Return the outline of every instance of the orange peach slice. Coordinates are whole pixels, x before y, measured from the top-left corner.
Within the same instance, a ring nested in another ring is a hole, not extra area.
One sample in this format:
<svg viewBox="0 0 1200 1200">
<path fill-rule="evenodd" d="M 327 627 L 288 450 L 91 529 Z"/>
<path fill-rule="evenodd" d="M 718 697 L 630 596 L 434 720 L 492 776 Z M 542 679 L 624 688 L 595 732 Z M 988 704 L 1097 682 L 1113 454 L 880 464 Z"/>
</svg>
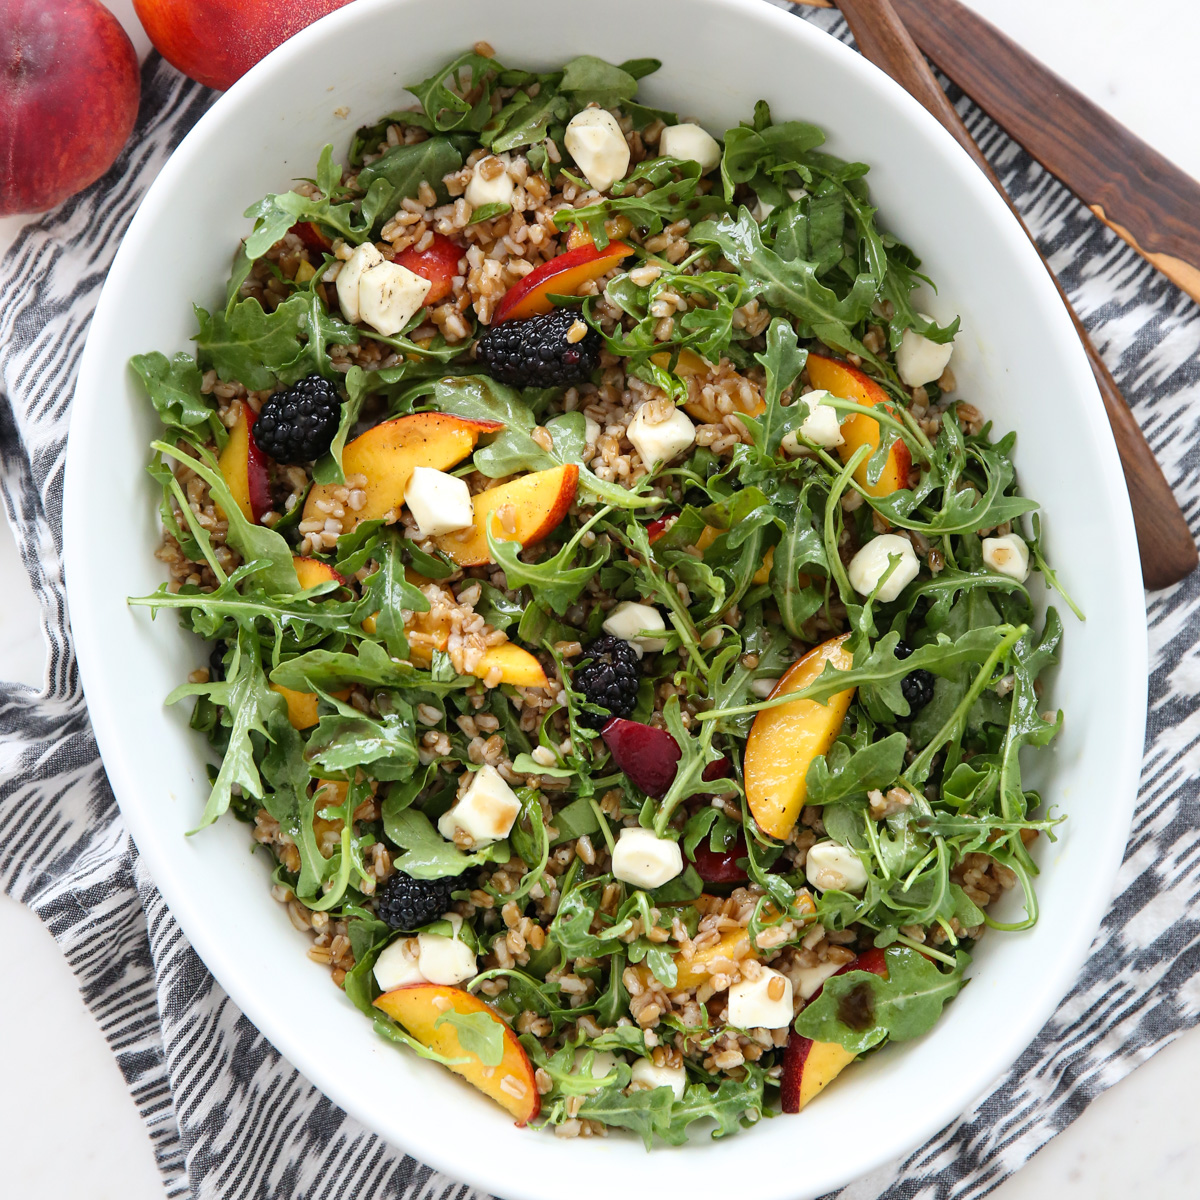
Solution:
<svg viewBox="0 0 1200 1200">
<path fill-rule="evenodd" d="M 293 562 L 301 588 L 305 590 L 315 587 L 328 581 L 334 581 L 343 586 L 347 584 L 347 580 L 330 565 L 318 559 L 310 557 L 293 556 Z"/>
<path fill-rule="evenodd" d="M 233 497 L 247 520 L 257 523 L 270 508 L 268 472 L 266 459 L 258 448 L 253 436 L 252 427 L 256 414 L 243 403 L 235 424 L 230 430 L 228 440 L 218 459 L 218 467 Z"/>
<path fill-rule="evenodd" d="M 744 779 L 748 805 L 760 828 L 770 836 L 784 840 L 795 824 L 806 797 L 806 774 L 815 756 L 825 753 L 837 737 L 856 690 L 851 687 L 830 697 L 825 703 L 805 699 L 759 711 L 748 735 L 744 759 Z M 773 690 L 771 698 L 801 690 L 816 681 L 829 661 L 838 669 L 850 669 L 853 657 L 844 648 L 845 635 L 821 644 L 790 667 Z"/>
<path fill-rule="evenodd" d="M 553 295 L 576 295 L 585 283 L 599 278 L 618 265 L 624 258 L 633 253 L 632 247 L 620 241 L 611 241 L 600 251 L 589 238 L 562 254 L 544 263 L 509 288 L 496 307 L 492 324 L 549 313 L 554 306 L 549 297 Z"/>
<path fill-rule="evenodd" d="M 419 465 L 445 471 L 471 454 L 481 434 L 498 432 L 504 426 L 498 422 L 468 419 L 441 413 L 418 413 L 380 423 L 345 446 L 342 458 L 345 476 L 362 475 L 367 479 L 365 504 L 357 512 L 343 505 L 342 532 L 349 532 L 361 521 L 381 518 L 390 522 L 397 519 L 413 469 Z M 334 485 L 314 485 L 308 495 L 303 514 L 304 520 L 325 519 L 328 514 L 320 506 L 322 502 L 334 506 Z"/>
<path fill-rule="evenodd" d="M 784 1054 L 783 1071 L 780 1083 L 781 1108 L 784 1113 L 798 1113 L 856 1058 L 857 1054 L 838 1043 L 813 1041 L 792 1031 Z M 873 948 L 861 954 L 836 974 L 843 974 L 852 971 L 868 971 L 887 979 L 886 959 L 882 949 Z"/>
<path fill-rule="evenodd" d="M 486 531 L 489 527 L 497 540 L 519 542 L 524 546 L 533 545 L 542 540 L 560 524 L 574 500 L 578 483 L 578 467 L 574 463 L 525 475 L 473 496 L 474 524 L 464 530 L 440 536 L 436 540 L 439 549 L 462 567 L 481 566 L 491 561 Z"/>
<path fill-rule="evenodd" d="M 814 387 L 867 407 L 882 405 L 889 412 L 894 411 L 888 395 L 880 385 L 857 368 L 838 360 L 810 353 L 807 362 L 809 379 Z M 902 440 L 893 443 L 880 478 L 873 485 L 867 482 L 867 459 L 855 470 L 855 479 L 871 496 L 884 496 L 908 486 L 912 463 L 910 450 Z M 880 427 L 878 422 L 863 414 L 854 414 L 841 424 L 841 431 L 844 442 L 837 450 L 844 464 L 861 445 L 870 445 L 873 454 L 880 441 Z"/>
<path fill-rule="evenodd" d="M 418 1042 L 445 1057 L 466 1059 L 449 1068 L 508 1111 L 521 1127 L 536 1118 L 540 1110 L 540 1100 L 531 1062 L 513 1031 L 499 1015 L 478 997 L 460 988 L 430 984 L 413 984 L 394 989 L 378 997 L 373 1003 L 407 1030 Z M 504 1046 L 502 1061 L 490 1067 L 461 1046 L 455 1025 L 448 1021 L 438 1024 L 438 1019 L 451 1012 L 466 1015 L 482 1014 L 496 1022 L 502 1032 Z"/>
<path fill-rule="evenodd" d="M 752 577 L 753 584 L 759 585 L 768 583 L 774 559 L 774 546 L 768 548 L 764 556 L 762 564 Z M 695 544 L 697 549 L 704 551 L 723 531 L 707 524 Z"/>
</svg>

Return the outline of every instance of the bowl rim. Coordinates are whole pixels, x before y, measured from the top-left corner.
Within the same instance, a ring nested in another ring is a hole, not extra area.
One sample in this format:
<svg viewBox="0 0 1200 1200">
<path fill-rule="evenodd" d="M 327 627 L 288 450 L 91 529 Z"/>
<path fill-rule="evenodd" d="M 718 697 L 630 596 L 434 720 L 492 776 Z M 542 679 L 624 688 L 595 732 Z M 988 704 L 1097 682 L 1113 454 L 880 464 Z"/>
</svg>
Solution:
<svg viewBox="0 0 1200 1200">
<path fill-rule="evenodd" d="M 101 666 L 104 629 L 94 623 L 86 602 L 70 607 L 76 657 L 97 744 L 129 830 L 167 904 L 195 951 L 238 1007 L 295 1068 L 368 1129 L 378 1130 L 378 1121 L 362 1091 L 328 1076 L 306 1042 L 277 1026 L 266 994 L 225 948 L 194 897 L 178 883 L 170 868 L 169 854 L 141 805 L 121 801 L 139 790 L 115 707 L 105 701 L 107 687 Z M 88 499 L 81 465 L 91 429 L 102 417 L 103 380 L 98 347 L 104 327 L 114 319 L 118 296 L 143 234 L 158 219 L 161 201 L 177 179 L 187 176 L 210 130 L 221 125 L 249 95 L 319 40 L 337 36 L 382 12 L 420 0 L 355 0 L 304 29 L 270 53 L 214 102 L 182 140 L 146 193 L 118 249 L 95 310 L 81 361 L 71 416 L 64 489 L 64 565 L 70 601 L 82 595 L 68 583 L 83 555 L 88 519 Z M 1039 1001 L 1016 1015 L 1005 1037 L 990 1040 L 965 1083 L 898 1136 L 872 1138 L 850 1174 L 832 1172 L 804 1180 L 805 1195 L 822 1195 L 907 1153 L 954 1120 L 985 1092 L 1031 1042 L 1070 989 L 1108 906 L 1136 802 L 1146 710 L 1145 690 L 1125 695 L 1124 728 L 1137 730 L 1124 747 L 1114 785 L 1124 800 L 1094 866 L 1107 886 L 1093 888 L 1081 904 L 1076 928 L 1089 930 L 1040 972 Z M 1092 415 L 1097 453 L 1112 478 L 1123 478 L 1116 447 L 1106 424 L 1090 365 L 1036 253 L 1004 202 L 949 133 L 906 91 L 847 45 L 794 14 L 757 0 L 690 0 L 696 6 L 756 23 L 763 33 L 808 43 L 810 53 L 827 56 L 878 103 L 890 105 L 936 145 L 991 219 L 1006 254 L 1015 259 L 1041 297 L 1058 329 L 1054 338 Z M 1122 651 L 1135 678 L 1146 679 L 1148 651 L 1140 568 L 1127 492 L 1115 498 L 1114 552 L 1126 560 L 1114 574 L 1114 590 L 1130 636 Z M 390 1133 L 385 1138 L 449 1176 L 501 1195 L 549 1200 L 560 1194 L 551 1181 L 534 1181 L 502 1164 L 476 1163 L 472 1155 L 455 1158 L 433 1146 L 404 1143 Z M 797 1182 L 759 1183 L 764 1200 L 796 1196 Z"/>
</svg>

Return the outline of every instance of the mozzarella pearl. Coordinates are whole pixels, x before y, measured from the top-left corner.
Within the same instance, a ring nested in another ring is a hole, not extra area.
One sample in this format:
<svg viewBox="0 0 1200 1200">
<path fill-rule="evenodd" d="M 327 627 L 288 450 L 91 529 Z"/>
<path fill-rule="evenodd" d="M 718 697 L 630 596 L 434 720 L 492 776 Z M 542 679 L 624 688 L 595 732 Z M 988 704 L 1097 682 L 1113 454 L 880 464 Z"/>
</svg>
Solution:
<svg viewBox="0 0 1200 1200">
<path fill-rule="evenodd" d="M 637 451 L 648 468 L 657 463 L 666 463 L 693 445 L 696 437 L 695 427 L 689 417 L 680 408 L 674 408 L 664 416 L 652 421 L 648 414 L 648 404 L 643 404 L 636 412 L 627 430 L 627 437 Z"/>
<path fill-rule="evenodd" d="M 822 986 L 825 981 L 839 971 L 843 964 L 835 962 L 824 962 L 810 968 L 800 968 L 795 972 L 797 976 L 797 988 L 801 997 L 806 1000 L 811 999 Z"/>
<path fill-rule="evenodd" d="M 420 466 L 414 468 L 405 492 L 405 501 L 417 523 L 420 536 L 426 538 L 449 533 L 472 524 L 474 519 L 472 499 L 466 481 L 439 470 Z"/>
<path fill-rule="evenodd" d="M 949 363 L 954 347 L 953 340 L 944 344 L 936 343 L 910 328 L 904 330 L 901 343 L 895 354 L 896 367 L 902 381 L 909 387 L 923 386 L 940 378 Z M 934 320 L 922 312 L 921 317 L 927 321 Z"/>
<path fill-rule="evenodd" d="M 417 311 L 421 308 L 432 285 L 431 281 L 396 263 L 383 262 L 366 270 L 359 280 L 358 301 L 361 320 L 385 336 L 393 336 L 401 332 Z"/>
<path fill-rule="evenodd" d="M 809 414 L 800 427 L 800 434 L 809 441 L 826 449 L 832 449 L 844 443 L 838 413 L 828 402 L 830 394 L 824 390 L 815 390 L 804 395 L 800 400 L 808 406 Z"/>
<path fill-rule="evenodd" d="M 454 841 L 456 831 L 465 834 L 471 846 L 476 849 L 506 837 L 510 831 L 520 810 L 520 802 L 509 786 L 494 767 L 484 764 L 473 776 L 466 792 L 438 821 L 438 831 L 448 840 Z"/>
<path fill-rule="evenodd" d="M 596 1051 L 593 1055 L 592 1065 L 587 1074 L 598 1081 L 602 1080 L 612 1072 L 617 1065 L 618 1060 L 614 1054 L 608 1051 Z M 586 1051 L 581 1047 L 576 1050 L 574 1057 L 572 1074 L 579 1075 L 585 1074 L 583 1064 L 586 1057 Z M 598 1083 L 591 1091 L 599 1090 L 600 1084 Z"/>
<path fill-rule="evenodd" d="M 365 271 L 385 262 L 383 255 L 371 242 L 365 242 L 355 249 L 348 260 L 341 265 L 336 280 L 336 287 L 340 308 L 346 321 L 353 324 L 360 320 L 359 285 L 361 278 Z"/>
<path fill-rule="evenodd" d="M 612 855 L 612 871 L 615 878 L 639 888 L 649 890 L 660 887 L 683 872 L 683 856 L 679 844 L 669 839 L 658 839 L 652 830 L 639 827 L 624 827 Z"/>
<path fill-rule="evenodd" d="M 764 968 L 754 980 L 740 980 L 730 987 L 728 995 L 728 1018 L 730 1024 L 745 1029 L 760 1028 L 777 1029 L 789 1026 L 793 1017 L 793 991 L 790 978 L 770 968 Z"/>
<path fill-rule="evenodd" d="M 607 191 L 615 181 L 623 177 L 628 169 L 630 160 L 629 148 L 619 124 L 612 114 L 602 108 L 587 108 L 572 117 L 566 128 L 564 140 L 566 148 L 592 187 L 599 191 Z"/>
<path fill-rule="evenodd" d="M 1029 575 L 1029 549 L 1023 538 L 1019 534 L 1011 533 L 1001 537 L 983 538 L 982 549 L 984 563 L 993 570 L 1024 583 Z"/>
<path fill-rule="evenodd" d="M 477 972 L 476 955 L 468 945 L 457 937 L 449 937 L 438 934 L 422 933 L 417 936 L 418 948 L 418 965 L 421 973 L 427 981 L 434 984 L 451 985 L 459 983 L 474 976 Z M 454 924 L 456 936 L 461 926 L 461 917 L 452 913 L 448 919 Z"/>
<path fill-rule="evenodd" d="M 681 1065 L 677 1067 L 656 1066 L 649 1060 L 640 1057 L 631 1068 L 631 1083 L 638 1084 L 650 1089 L 661 1087 L 670 1087 L 676 1100 L 682 1100 L 687 1084 L 687 1070 Z"/>
<path fill-rule="evenodd" d="M 858 855 L 851 849 L 829 840 L 815 843 L 809 850 L 804 865 L 805 875 L 809 883 L 820 891 L 835 890 L 852 893 L 862 892 L 867 884 L 867 873 Z"/>
<path fill-rule="evenodd" d="M 403 937 L 389 944 L 379 955 L 374 966 L 373 971 L 377 984 L 384 992 L 415 983 L 428 982 L 420 970 L 417 951 L 417 940 L 411 937 Z"/>
<path fill-rule="evenodd" d="M 474 209 L 493 204 L 510 204 L 515 188 L 514 182 L 508 173 L 509 156 L 489 156 L 476 163 L 464 193 L 465 199 Z M 486 178 L 482 171 L 490 173 L 494 171 L 497 162 L 503 165 L 504 169 L 492 174 L 491 178 Z"/>
<path fill-rule="evenodd" d="M 660 136 L 659 151 L 661 156 L 698 162 L 704 174 L 712 170 L 720 163 L 722 151 L 719 142 L 698 125 L 690 122 L 666 127 Z"/>
<path fill-rule="evenodd" d="M 666 631 L 663 615 L 652 606 L 624 600 L 613 608 L 601 626 L 606 632 L 631 643 L 640 659 L 644 653 L 659 653 L 668 645 L 665 638 L 637 636 L 643 630 Z"/>
<path fill-rule="evenodd" d="M 855 554 L 848 567 L 848 577 L 853 587 L 863 596 L 870 596 L 889 567 L 891 558 L 898 555 L 900 560 L 877 594 L 879 602 L 890 602 L 896 599 L 905 586 L 918 576 L 920 563 L 909 540 L 901 535 L 883 534 L 870 541 Z"/>
</svg>

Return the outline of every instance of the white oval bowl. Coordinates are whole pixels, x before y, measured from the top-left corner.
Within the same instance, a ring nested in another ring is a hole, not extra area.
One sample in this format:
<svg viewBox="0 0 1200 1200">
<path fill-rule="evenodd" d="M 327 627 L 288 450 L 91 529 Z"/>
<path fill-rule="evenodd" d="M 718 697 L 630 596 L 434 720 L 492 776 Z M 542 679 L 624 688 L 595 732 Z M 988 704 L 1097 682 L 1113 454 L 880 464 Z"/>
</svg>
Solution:
<svg viewBox="0 0 1200 1200">
<path fill-rule="evenodd" d="M 1146 640 L 1140 570 L 1121 468 L 1087 361 L 1045 271 L 1006 208 L 959 147 L 913 99 L 856 53 L 799 19 L 755 0 L 620 0 L 548 10 L 543 0 L 357 0 L 285 43 L 219 99 L 174 152 L 131 223 L 95 312 L 76 391 L 66 477 L 65 558 L 77 655 L 98 744 L 132 836 L 187 937 L 234 1001 L 295 1066 L 348 1112 L 417 1158 L 507 1200 L 601 1200 L 635 1177 L 648 1195 L 742 1195 L 749 1184 L 758 1200 L 801 1200 L 826 1193 L 912 1148 L 964 1110 L 1028 1045 L 1073 981 L 1109 901 L 1135 798 L 1145 718 Z M 633 56 L 660 56 L 664 68 L 641 85 L 648 102 L 697 117 L 716 133 L 749 116 L 757 98 L 769 99 L 776 119 L 804 118 L 825 127 L 832 152 L 871 164 L 869 182 L 884 225 L 913 246 L 940 287 L 935 313 L 963 315 L 954 364 L 963 395 L 1020 437 L 1016 457 L 1024 490 L 1044 504 L 1048 548 L 1063 579 L 1087 613 L 1086 625 L 1070 617 L 1051 702 L 1066 711 L 1065 729 L 1032 778 L 1048 801 L 1070 815 L 1057 843 L 1039 840 L 1041 921 L 1031 932 L 982 938 L 968 987 L 920 1044 L 891 1047 L 848 1072 L 799 1118 L 776 1118 L 722 1142 L 699 1135 L 687 1148 L 646 1152 L 630 1137 L 567 1141 L 516 1129 L 504 1113 L 451 1074 L 384 1043 L 304 952 L 305 941 L 269 896 L 267 868 L 248 853 L 249 831 L 232 819 L 189 839 L 207 792 L 203 739 L 189 729 L 187 705 L 167 711 L 162 700 L 205 657 L 169 614 L 155 624 L 124 601 L 162 583 L 155 490 L 144 470 L 157 421 L 126 364 L 133 353 L 185 349 L 194 330 L 190 303 L 218 304 L 248 204 L 310 172 L 325 141 L 342 154 L 356 125 L 409 102 L 400 90 L 480 39 L 490 41 L 502 62 L 545 69 L 583 51 L 618 62 Z"/>
</svg>

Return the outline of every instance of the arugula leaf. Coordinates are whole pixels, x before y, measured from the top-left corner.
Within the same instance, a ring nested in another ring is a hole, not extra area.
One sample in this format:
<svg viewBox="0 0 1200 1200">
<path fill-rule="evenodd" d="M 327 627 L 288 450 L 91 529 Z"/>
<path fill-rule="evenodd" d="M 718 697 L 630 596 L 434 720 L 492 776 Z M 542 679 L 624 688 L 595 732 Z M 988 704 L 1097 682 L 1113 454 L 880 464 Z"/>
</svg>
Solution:
<svg viewBox="0 0 1200 1200">
<path fill-rule="evenodd" d="M 479 1060 L 486 1067 L 497 1067 L 503 1061 L 505 1049 L 504 1026 L 499 1019 L 485 1012 L 462 1013 L 452 1010 L 447 1010 L 439 1015 L 434 1024 L 435 1030 L 445 1023 L 453 1026 L 459 1045 L 463 1051 Z"/>
<path fill-rule="evenodd" d="M 920 953 L 903 947 L 886 950 L 887 979 L 866 971 L 853 971 L 827 979 L 819 996 L 802 1011 L 795 1022 L 796 1032 L 815 1041 L 836 1042 L 851 1052 L 860 1053 L 889 1039 L 895 1041 L 909 1040 L 928 1032 L 940 1015 L 944 1004 L 958 993 L 964 984 L 963 973 L 970 960 L 960 952 L 954 969 L 946 973 Z M 861 1006 L 870 1016 L 870 1023 L 863 1028 L 846 1025 L 839 1016 L 844 998 L 853 992 L 861 999 Z"/>
<path fill-rule="evenodd" d="M 397 869 L 417 879 L 437 879 L 459 875 L 471 867 L 490 862 L 503 862 L 509 859 L 508 842 L 496 842 L 473 854 L 463 853 L 441 836 L 423 813 L 411 808 L 385 815 L 385 834 L 394 843 L 407 852 L 395 859 Z"/>
<path fill-rule="evenodd" d="M 380 188 L 381 200 L 372 226 L 380 227 L 396 213 L 403 200 L 416 197 L 422 183 L 427 182 L 435 191 L 439 203 L 445 203 L 448 195 L 442 178 L 461 169 L 465 154 L 471 147 L 471 140 L 446 137 L 433 137 L 421 142 L 394 146 L 359 172 L 358 183 L 365 191 L 378 182 L 386 185 L 386 194 Z"/>
<path fill-rule="evenodd" d="M 423 109 L 422 120 L 414 113 L 402 114 L 405 122 L 443 133 L 455 130 L 479 132 L 491 116 L 491 93 L 502 66 L 495 61 L 473 52 L 465 53 L 421 82 L 407 85 L 407 90 L 415 96 Z M 464 98 L 464 93 L 477 93 L 477 99 L 473 103 Z"/>
<path fill-rule="evenodd" d="M 323 715 L 309 737 L 305 751 L 311 773 L 319 777 L 333 779 L 354 778 L 357 768 L 370 766 L 373 777 L 385 780 L 402 780 L 410 777 L 419 762 L 412 707 L 395 693 L 376 693 L 376 704 L 381 716 L 373 718 L 319 690 L 320 697 L 334 707 L 335 712 Z"/>
<path fill-rule="evenodd" d="M 227 432 L 217 418 L 215 406 L 201 392 L 202 374 L 193 357 L 180 352 L 169 360 L 160 352 L 131 357 L 130 364 L 140 378 L 153 405 L 164 425 L 182 430 L 187 434 L 206 424 L 211 435 L 218 438 L 218 445 L 222 445 Z"/>
<path fill-rule="evenodd" d="M 264 790 L 256 761 L 256 753 L 252 734 L 267 738 L 267 724 L 273 711 L 284 704 L 283 698 L 269 689 L 262 669 L 257 638 L 243 629 L 239 631 L 235 652 L 225 681 L 181 685 L 169 694 L 164 703 L 170 705 L 187 696 L 205 696 L 211 703 L 223 706 L 231 717 L 231 726 L 226 750 L 200 821 L 193 833 L 211 824 L 228 810 L 235 783 L 246 796 L 262 799 Z"/>
<path fill-rule="evenodd" d="M 858 274 L 845 296 L 840 297 L 817 277 L 817 264 L 801 259 L 785 260 L 764 245 L 759 225 L 743 205 L 736 218 L 728 216 L 706 221 L 692 230 L 692 243 L 714 246 L 770 306 L 790 313 L 802 323 L 801 333 L 818 338 L 833 348 L 876 362 L 876 358 L 850 331 L 869 314 L 876 294 L 876 281 L 868 274 Z"/>
<path fill-rule="evenodd" d="M 811 763 L 806 776 L 806 803 L 818 805 L 828 804 L 889 786 L 899 777 L 903 769 L 908 740 L 903 732 L 898 731 L 857 750 L 851 750 L 844 740 L 839 739 L 825 755 L 818 755 Z"/>
<path fill-rule="evenodd" d="M 641 1137 L 648 1151 L 652 1147 L 654 1133 L 664 1135 L 670 1128 L 674 1098 L 671 1089 L 664 1087 L 625 1093 L 618 1084 L 602 1089 L 585 1099 L 577 1114 L 581 1118 L 600 1122 L 607 1126 L 627 1129 Z"/>
<path fill-rule="evenodd" d="M 657 1130 L 665 1141 L 672 1145 L 682 1145 L 687 1141 L 689 1126 L 697 1120 L 708 1119 L 715 1121 L 716 1127 L 710 1136 L 714 1139 L 729 1136 L 752 1124 L 761 1116 L 763 1109 L 764 1071 L 748 1069 L 743 1081 L 725 1079 L 714 1089 L 700 1082 L 688 1085 L 682 1100 L 671 1105 L 668 1128 Z"/>
</svg>

